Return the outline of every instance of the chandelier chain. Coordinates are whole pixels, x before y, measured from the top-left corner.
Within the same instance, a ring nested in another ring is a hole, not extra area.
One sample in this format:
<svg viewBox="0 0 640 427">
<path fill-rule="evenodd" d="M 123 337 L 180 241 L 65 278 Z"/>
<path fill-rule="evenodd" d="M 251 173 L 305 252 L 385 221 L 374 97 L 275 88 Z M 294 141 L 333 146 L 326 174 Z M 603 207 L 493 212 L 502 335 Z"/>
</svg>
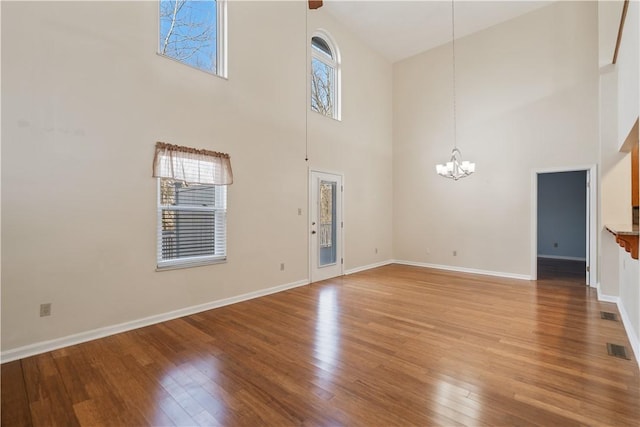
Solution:
<svg viewBox="0 0 640 427">
<path fill-rule="evenodd" d="M 309 129 L 308 120 L 310 104 L 309 95 L 310 97 L 310 67 L 309 54 L 310 42 L 308 39 L 308 8 L 305 3 L 305 21 L 304 32 L 305 32 L 303 40 L 305 41 L 305 91 L 304 89 L 305 97 L 305 162 L 309 162 Z"/>
<path fill-rule="evenodd" d="M 455 43 L 455 15 L 454 0 L 452 0 L 451 5 L 452 32 L 452 70 L 453 68 L 452 77 L 453 101 L 453 132 L 454 136 L 453 140 L 454 144 L 454 149 L 457 148 L 457 116 L 456 93 L 456 66 Z"/>
</svg>

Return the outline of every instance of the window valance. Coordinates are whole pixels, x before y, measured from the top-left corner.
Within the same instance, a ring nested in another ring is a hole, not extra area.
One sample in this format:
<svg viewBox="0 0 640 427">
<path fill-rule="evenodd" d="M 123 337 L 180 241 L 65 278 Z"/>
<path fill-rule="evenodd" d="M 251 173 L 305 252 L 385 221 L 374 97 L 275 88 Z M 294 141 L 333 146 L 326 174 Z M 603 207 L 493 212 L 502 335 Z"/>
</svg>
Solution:
<svg viewBox="0 0 640 427">
<path fill-rule="evenodd" d="M 229 154 L 169 144 L 157 141 L 153 166 L 153 177 L 168 178 L 184 182 L 188 184 L 200 184 L 229 185 L 233 183 L 233 176 Z"/>
</svg>

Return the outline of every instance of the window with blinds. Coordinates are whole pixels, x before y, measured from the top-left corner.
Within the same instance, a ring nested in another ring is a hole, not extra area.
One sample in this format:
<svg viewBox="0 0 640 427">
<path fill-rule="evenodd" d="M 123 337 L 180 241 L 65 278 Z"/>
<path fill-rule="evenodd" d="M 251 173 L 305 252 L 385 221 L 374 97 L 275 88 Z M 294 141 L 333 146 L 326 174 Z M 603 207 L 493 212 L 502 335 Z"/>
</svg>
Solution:
<svg viewBox="0 0 640 427">
<path fill-rule="evenodd" d="M 168 178 L 159 178 L 158 223 L 158 267 L 189 266 L 226 260 L 226 185 L 188 184 Z"/>
</svg>

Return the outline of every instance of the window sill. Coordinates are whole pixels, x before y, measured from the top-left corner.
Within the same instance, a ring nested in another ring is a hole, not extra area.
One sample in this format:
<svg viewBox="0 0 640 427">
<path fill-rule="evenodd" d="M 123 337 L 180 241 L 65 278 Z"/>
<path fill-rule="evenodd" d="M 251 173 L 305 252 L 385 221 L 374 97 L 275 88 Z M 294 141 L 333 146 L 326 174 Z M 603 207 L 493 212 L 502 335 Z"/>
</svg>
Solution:
<svg viewBox="0 0 640 427">
<path fill-rule="evenodd" d="M 342 122 L 341 117 L 339 117 L 329 116 L 321 113 L 311 108 L 310 110 L 319 116 L 324 117 L 328 119 L 330 119 L 336 122 Z"/>
<path fill-rule="evenodd" d="M 221 259 L 209 260 L 192 261 L 188 261 L 169 264 L 160 266 L 159 264 L 154 271 L 159 272 L 180 269 L 184 269 L 209 265 L 222 264 L 227 262 L 226 258 Z"/>
<path fill-rule="evenodd" d="M 160 57 L 165 58 L 172 61 L 183 65 L 197 71 L 204 73 L 208 75 L 217 77 L 227 81 L 229 80 L 227 74 L 221 74 L 217 72 L 209 71 L 205 69 L 194 66 L 180 60 L 156 51 L 156 55 Z"/>
</svg>

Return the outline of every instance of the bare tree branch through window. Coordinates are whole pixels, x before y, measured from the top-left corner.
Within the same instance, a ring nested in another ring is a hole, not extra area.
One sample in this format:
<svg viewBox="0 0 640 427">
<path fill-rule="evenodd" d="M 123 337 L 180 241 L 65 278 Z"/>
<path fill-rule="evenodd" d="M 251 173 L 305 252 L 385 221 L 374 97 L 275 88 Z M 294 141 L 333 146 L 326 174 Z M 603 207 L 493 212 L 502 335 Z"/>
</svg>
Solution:
<svg viewBox="0 0 640 427">
<path fill-rule="evenodd" d="M 322 36 L 314 35 L 311 41 L 312 52 L 311 69 L 311 106 L 312 110 L 331 118 L 337 118 L 336 104 L 338 93 L 337 83 L 338 63 L 335 48 L 326 40 Z"/>
<path fill-rule="evenodd" d="M 217 73 L 217 8 L 216 1 L 194 0 L 160 0 L 160 30 L 159 53 L 177 60 L 191 66 L 213 73 Z"/>
<path fill-rule="evenodd" d="M 312 62 L 312 69 L 311 82 L 312 88 L 311 95 L 311 105 L 313 110 L 326 116 L 333 117 L 333 103 L 334 81 L 334 76 L 335 70 L 331 67 L 318 60 L 314 59 Z"/>
</svg>

